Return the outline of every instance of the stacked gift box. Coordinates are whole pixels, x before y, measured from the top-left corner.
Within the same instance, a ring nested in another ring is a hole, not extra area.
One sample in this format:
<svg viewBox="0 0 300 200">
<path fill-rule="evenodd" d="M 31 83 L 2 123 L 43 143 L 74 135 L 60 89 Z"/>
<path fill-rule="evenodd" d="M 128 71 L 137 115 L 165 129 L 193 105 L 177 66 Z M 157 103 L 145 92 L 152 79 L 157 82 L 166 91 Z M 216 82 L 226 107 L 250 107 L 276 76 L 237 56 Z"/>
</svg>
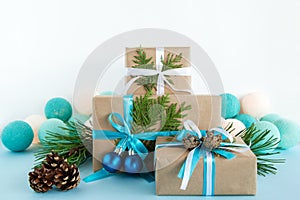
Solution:
<svg viewBox="0 0 300 200">
<path fill-rule="evenodd" d="M 95 172 L 88 181 L 109 176 L 116 173 L 145 174 L 154 171 L 157 195 L 254 195 L 256 191 L 256 157 L 240 138 L 234 138 L 227 132 L 220 128 L 221 122 L 221 97 L 212 95 L 197 95 L 191 94 L 190 55 L 190 47 L 137 48 L 126 48 L 126 63 L 128 70 L 125 85 L 124 95 L 104 96 L 95 96 L 93 100 L 93 167 Z"/>
</svg>

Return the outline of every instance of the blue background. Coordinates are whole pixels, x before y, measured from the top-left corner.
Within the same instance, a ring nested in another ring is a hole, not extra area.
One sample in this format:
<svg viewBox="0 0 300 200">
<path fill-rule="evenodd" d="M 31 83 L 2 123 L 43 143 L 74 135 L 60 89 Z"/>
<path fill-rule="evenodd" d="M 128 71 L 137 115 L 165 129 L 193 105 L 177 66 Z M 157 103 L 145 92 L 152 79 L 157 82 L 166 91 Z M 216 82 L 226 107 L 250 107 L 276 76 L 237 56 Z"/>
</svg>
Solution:
<svg viewBox="0 0 300 200">
<path fill-rule="evenodd" d="M 121 175 L 111 177 L 92 183 L 87 184 L 82 181 L 76 189 L 66 192 L 62 192 L 55 190 L 42 194 L 36 193 L 29 187 L 28 178 L 28 173 L 32 168 L 34 160 L 34 152 L 36 147 L 30 147 L 27 151 L 19 153 L 10 152 L 2 147 L 1 143 L 0 152 L 0 161 L 1 165 L 0 170 L 0 199 L 7 199 L 11 200 L 18 199 L 32 200 L 37 199 L 70 199 L 75 200 L 92 199 L 96 200 L 107 199 L 120 199 L 125 200 L 140 199 L 144 200 L 153 199 L 198 199 L 204 197 L 190 196 L 178 196 L 174 197 L 158 196 L 155 195 L 155 183 L 147 183 L 144 179 L 140 178 Z M 206 197 L 210 199 L 214 198 L 219 199 L 259 199 L 263 200 L 268 199 L 289 199 L 287 200 L 299 199 L 299 184 L 300 174 L 299 165 L 300 145 L 287 151 L 283 151 L 279 157 L 286 158 L 286 164 L 278 164 L 278 175 L 270 175 L 266 177 L 258 177 L 257 192 L 257 196 L 228 196 Z M 80 167 L 81 177 L 84 177 L 92 173 L 92 163 L 90 159 L 87 163 Z"/>
</svg>

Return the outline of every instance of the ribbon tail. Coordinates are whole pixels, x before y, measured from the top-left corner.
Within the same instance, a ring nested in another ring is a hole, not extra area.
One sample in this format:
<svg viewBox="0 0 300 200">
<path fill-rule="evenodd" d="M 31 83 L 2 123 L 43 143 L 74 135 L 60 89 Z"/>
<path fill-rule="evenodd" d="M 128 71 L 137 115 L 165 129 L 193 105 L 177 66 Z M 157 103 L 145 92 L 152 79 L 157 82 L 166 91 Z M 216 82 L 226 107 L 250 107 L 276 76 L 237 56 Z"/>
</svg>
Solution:
<svg viewBox="0 0 300 200">
<path fill-rule="evenodd" d="M 139 175 L 148 182 L 150 183 L 155 181 L 154 173 L 148 172 L 150 173 L 140 173 Z"/>
<path fill-rule="evenodd" d="M 206 154 L 204 157 L 204 170 L 203 175 L 204 179 L 203 184 L 203 195 L 206 196 L 210 196 L 214 195 L 215 176 L 215 162 L 214 155 L 210 152 L 206 152 Z"/>
<path fill-rule="evenodd" d="M 101 179 L 108 177 L 113 175 L 113 174 L 108 172 L 108 171 L 103 168 L 102 169 L 84 178 L 83 181 L 87 183 L 95 181 Z"/>
</svg>

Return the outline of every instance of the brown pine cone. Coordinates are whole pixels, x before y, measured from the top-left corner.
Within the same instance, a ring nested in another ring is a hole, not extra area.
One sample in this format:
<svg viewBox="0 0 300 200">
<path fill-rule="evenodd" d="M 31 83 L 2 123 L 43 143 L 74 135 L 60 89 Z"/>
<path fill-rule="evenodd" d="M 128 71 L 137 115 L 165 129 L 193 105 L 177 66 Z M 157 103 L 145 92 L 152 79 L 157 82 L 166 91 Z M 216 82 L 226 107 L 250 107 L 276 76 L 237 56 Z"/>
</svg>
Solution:
<svg viewBox="0 0 300 200">
<path fill-rule="evenodd" d="M 36 192 L 38 192 L 43 193 L 48 191 L 51 190 L 54 183 L 53 180 L 52 182 L 54 176 L 54 172 L 55 171 L 47 169 L 44 165 L 40 168 L 35 168 L 34 171 L 29 173 L 29 179 L 30 187 Z"/>
<path fill-rule="evenodd" d="M 214 149 L 219 147 L 222 141 L 222 136 L 220 135 L 214 135 L 214 133 L 212 132 L 208 132 L 206 137 L 204 138 L 203 145 L 205 149 L 206 147 L 206 150 L 211 151 Z"/>
<path fill-rule="evenodd" d="M 55 182 L 56 187 L 62 190 L 69 190 L 74 188 L 77 187 L 80 181 L 80 176 L 79 171 L 75 164 L 70 165 L 66 162 L 64 162 L 60 167 L 55 169 L 54 184 Z"/>
<path fill-rule="evenodd" d="M 44 163 L 44 165 L 47 169 L 51 169 L 54 170 L 59 167 L 61 167 L 61 165 L 65 162 L 66 162 L 63 157 L 59 156 L 57 153 L 53 152 L 52 153 L 47 155 L 43 163 Z"/>
<path fill-rule="evenodd" d="M 193 149 L 199 145 L 200 143 L 199 139 L 197 139 L 199 138 L 195 136 L 190 134 L 186 134 L 188 135 L 182 139 L 184 140 L 182 141 L 184 145 L 185 148 L 189 150 Z"/>
</svg>

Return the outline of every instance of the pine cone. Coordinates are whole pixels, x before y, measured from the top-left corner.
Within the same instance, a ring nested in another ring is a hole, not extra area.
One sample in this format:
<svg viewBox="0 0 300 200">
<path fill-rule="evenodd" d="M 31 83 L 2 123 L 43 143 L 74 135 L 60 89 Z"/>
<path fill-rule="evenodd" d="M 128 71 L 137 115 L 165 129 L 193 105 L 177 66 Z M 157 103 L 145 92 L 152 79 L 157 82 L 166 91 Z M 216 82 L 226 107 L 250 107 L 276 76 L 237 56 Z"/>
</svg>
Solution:
<svg viewBox="0 0 300 200">
<path fill-rule="evenodd" d="M 43 193 L 48 191 L 51 190 L 54 183 L 53 180 L 52 182 L 54 176 L 54 172 L 55 171 L 47 169 L 44 165 L 40 168 L 35 168 L 34 171 L 29 173 L 29 179 L 30 187 L 36 192 L 38 192 Z"/>
<path fill-rule="evenodd" d="M 79 171 L 75 164 L 70 165 L 66 162 L 64 162 L 60 167 L 55 169 L 55 173 L 54 180 L 56 187 L 62 190 L 69 190 L 74 188 L 77 187 L 80 181 L 80 176 Z"/>
<path fill-rule="evenodd" d="M 208 132 L 206 137 L 204 139 L 203 144 L 204 148 L 205 148 L 209 151 L 211 151 L 216 148 L 220 146 L 220 144 L 222 141 L 222 136 L 220 135 L 214 135 L 214 133 L 212 132 Z"/>
<path fill-rule="evenodd" d="M 52 153 L 47 155 L 44 161 L 44 164 L 47 169 L 50 169 L 55 170 L 56 168 L 61 167 L 64 162 L 66 162 L 66 160 L 57 154 L 58 153 L 53 152 Z"/>
<path fill-rule="evenodd" d="M 190 150 L 196 147 L 200 144 L 200 142 L 198 138 L 198 137 L 195 136 L 190 134 L 187 134 L 187 136 L 183 138 L 183 143 L 185 148 L 189 150 Z"/>
</svg>

